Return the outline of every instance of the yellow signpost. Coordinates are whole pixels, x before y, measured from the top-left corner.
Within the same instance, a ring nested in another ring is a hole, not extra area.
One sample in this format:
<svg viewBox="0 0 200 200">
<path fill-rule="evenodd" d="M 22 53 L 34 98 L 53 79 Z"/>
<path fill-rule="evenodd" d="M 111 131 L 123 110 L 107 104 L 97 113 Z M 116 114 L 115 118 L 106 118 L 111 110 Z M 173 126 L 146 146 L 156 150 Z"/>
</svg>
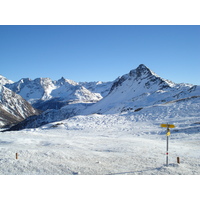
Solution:
<svg viewBox="0 0 200 200">
<path fill-rule="evenodd" d="M 161 124 L 161 127 L 171 128 L 175 128 L 175 125 L 171 124 Z"/>
<path fill-rule="evenodd" d="M 175 125 L 171 124 L 161 124 L 161 127 L 163 127 L 167 128 L 167 132 L 166 133 L 167 138 L 166 153 L 166 166 L 168 166 L 168 153 L 169 141 L 169 137 L 167 136 L 170 136 L 170 129 L 168 128 L 175 128 Z"/>
<path fill-rule="evenodd" d="M 170 135 L 170 131 L 169 130 L 166 134 L 166 136 L 169 136 Z"/>
</svg>

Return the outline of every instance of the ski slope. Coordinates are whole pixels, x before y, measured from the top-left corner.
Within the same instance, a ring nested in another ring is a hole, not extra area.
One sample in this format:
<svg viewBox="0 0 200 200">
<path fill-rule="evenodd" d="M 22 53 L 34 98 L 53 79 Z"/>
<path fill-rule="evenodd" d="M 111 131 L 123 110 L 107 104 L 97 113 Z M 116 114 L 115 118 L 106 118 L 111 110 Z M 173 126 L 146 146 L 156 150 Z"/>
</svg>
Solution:
<svg viewBox="0 0 200 200">
<path fill-rule="evenodd" d="M 199 114 L 200 106 L 200 100 L 197 98 L 192 100 L 192 105 L 190 99 L 184 101 L 174 102 L 146 107 L 137 112 L 131 111 L 115 114 L 93 114 L 84 116 L 80 115 L 62 121 L 51 123 L 35 129 L 28 129 L 14 132 L 0 132 L 0 174 L 33 174 L 41 175 L 45 174 L 50 175 L 180 175 L 200 175 L 200 118 Z M 177 127 L 172 129 L 169 141 L 169 165 L 167 168 L 166 163 L 166 129 L 160 127 L 160 123 L 168 123 L 173 124 Z M 180 164 L 177 163 L 177 157 L 180 157 Z M 17 152 L 18 154 L 18 159 L 15 158 Z"/>
</svg>

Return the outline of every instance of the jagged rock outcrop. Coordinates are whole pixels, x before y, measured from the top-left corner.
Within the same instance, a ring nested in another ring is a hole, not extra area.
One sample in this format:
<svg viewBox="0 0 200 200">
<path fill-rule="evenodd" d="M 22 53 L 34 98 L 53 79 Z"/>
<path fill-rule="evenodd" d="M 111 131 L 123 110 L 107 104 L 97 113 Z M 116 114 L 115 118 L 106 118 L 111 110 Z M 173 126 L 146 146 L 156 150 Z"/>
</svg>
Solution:
<svg viewBox="0 0 200 200">
<path fill-rule="evenodd" d="M 39 111 L 38 111 L 31 106 L 28 102 L 19 95 L 15 93 L 7 88 L 3 86 L 0 86 L 0 127 L 9 126 L 10 126 L 24 120 L 25 119 L 30 116 L 39 114 Z"/>
<path fill-rule="evenodd" d="M 38 78 L 34 80 L 28 79 L 22 79 L 19 81 L 15 83 L 11 84 L 6 84 L 5 86 L 7 87 L 18 94 L 19 94 L 25 99 L 31 103 L 35 108 L 40 109 L 44 111 L 48 109 L 59 109 L 64 106 L 69 104 L 70 103 L 91 103 L 99 101 L 103 97 L 98 93 L 94 93 L 87 89 L 83 86 L 71 80 L 65 79 L 63 77 L 57 81 L 53 81 L 49 78 Z"/>
</svg>

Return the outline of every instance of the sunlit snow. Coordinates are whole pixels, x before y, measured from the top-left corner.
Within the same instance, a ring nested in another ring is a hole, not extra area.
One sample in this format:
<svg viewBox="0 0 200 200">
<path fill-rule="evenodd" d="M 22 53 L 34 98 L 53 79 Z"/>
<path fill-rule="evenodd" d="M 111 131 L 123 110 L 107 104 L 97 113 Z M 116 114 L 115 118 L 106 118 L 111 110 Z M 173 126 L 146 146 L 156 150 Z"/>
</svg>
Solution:
<svg viewBox="0 0 200 200">
<path fill-rule="evenodd" d="M 166 174 L 200 174 L 200 119 L 199 115 L 200 101 L 197 97 L 195 104 L 190 105 L 190 102 L 182 101 L 177 104 L 173 103 L 155 107 L 154 106 L 135 112 L 131 111 L 118 114 L 107 114 L 103 115 L 95 114 L 84 116 L 77 116 L 61 121 L 48 124 L 36 129 L 27 129 L 15 132 L 4 132 L 0 133 L 0 174 L 51 174 L 74 175 L 97 175 L 104 174 L 113 175 Z M 174 124 L 176 127 L 172 129 L 169 141 L 169 167 L 166 166 L 166 129 L 160 127 L 160 123 L 167 123 Z M 180 164 L 177 163 L 177 157 L 180 157 Z M 18 153 L 18 159 L 14 156 Z"/>
</svg>

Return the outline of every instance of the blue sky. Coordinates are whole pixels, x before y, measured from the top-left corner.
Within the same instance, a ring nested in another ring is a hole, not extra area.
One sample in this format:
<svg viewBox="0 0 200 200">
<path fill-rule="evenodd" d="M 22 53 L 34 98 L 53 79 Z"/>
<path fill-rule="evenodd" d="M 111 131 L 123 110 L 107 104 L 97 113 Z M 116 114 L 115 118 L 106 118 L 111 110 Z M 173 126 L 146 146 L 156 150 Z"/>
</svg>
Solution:
<svg viewBox="0 0 200 200">
<path fill-rule="evenodd" d="M 22 78 L 29 78 L 34 79 L 40 77 L 48 77 L 53 80 L 57 80 L 62 77 L 76 81 L 111 81 L 135 68 L 140 64 L 144 64 L 160 76 L 178 83 L 182 82 L 196 84 L 200 85 L 200 26 L 169 26 L 165 25 L 149 26 L 141 25 L 143 26 L 134 25 L 102 26 L 98 25 L 78 26 L 69 25 L 59 26 L 2 26 L 0 28 L 0 74 L 11 80 L 16 81 Z"/>
</svg>

